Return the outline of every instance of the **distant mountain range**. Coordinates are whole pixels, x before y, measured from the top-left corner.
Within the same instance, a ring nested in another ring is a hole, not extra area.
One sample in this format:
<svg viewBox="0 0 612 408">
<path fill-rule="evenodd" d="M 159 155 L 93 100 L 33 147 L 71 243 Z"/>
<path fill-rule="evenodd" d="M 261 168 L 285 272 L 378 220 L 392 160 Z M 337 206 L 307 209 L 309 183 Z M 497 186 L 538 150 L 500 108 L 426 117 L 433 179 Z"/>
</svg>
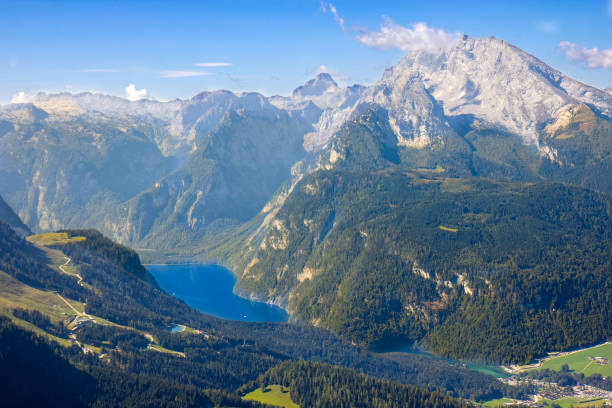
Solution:
<svg viewBox="0 0 612 408">
<path fill-rule="evenodd" d="M 486 339 L 511 339 L 518 349 L 503 349 L 503 361 L 526 360 L 554 347 L 570 347 L 611 337 L 609 325 L 591 323 L 610 316 L 600 299 L 612 289 L 605 273 L 612 229 L 608 196 L 612 188 L 612 94 L 571 79 L 518 48 L 496 38 L 464 39 L 439 52 L 410 52 L 371 86 L 340 87 L 329 74 L 320 74 L 287 96 L 266 97 L 258 93 L 204 92 L 188 100 L 131 102 L 121 98 L 94 94 L 38 94 L 30 104 L 8 104 L 0 108 L 0 192 L 30 228 L 39 232 L 68 227 L 94 227 L 125 244 L 156 251 L 147 255 L 156 260 L 181 259 L 219 260 L 235 269 L 242 293 L 286 306 L 297 318 L 328 327 L 354 340 L 370 344 L 398 341 L 423 341 L 444 355 L 493 357 L 497 344 Z M 440 340 L 461 318 L 466 320 L 464 341 L 452 346 Z M 541 328 L 545 342 L 516 338 L 528 327 Z M 566 334 L 570 328 L 582 328 L 591 327 L 583 339 Z M 507 333 L 494 328 L 496 319 L 508 319 Z M 570 284 L 575 293 L 544 291 Z M 500 294 L 510 286 L 523 300 Z M 524 287 L 512 279 L 529 280 L 538 288 Z M 591 265 L 594 278 L 588 280 L 583 265 Z M 593 301 L 578 308 L 577 302 L 585 297 Z M 491 325 L 470 318 L 485 315 Z M 371 290 L 362 297 L 358 288 Z M 385 240 L 384 230 L 395 238 Z M 598 288 L 584 284 L 599 281 Z"/>
</svg>

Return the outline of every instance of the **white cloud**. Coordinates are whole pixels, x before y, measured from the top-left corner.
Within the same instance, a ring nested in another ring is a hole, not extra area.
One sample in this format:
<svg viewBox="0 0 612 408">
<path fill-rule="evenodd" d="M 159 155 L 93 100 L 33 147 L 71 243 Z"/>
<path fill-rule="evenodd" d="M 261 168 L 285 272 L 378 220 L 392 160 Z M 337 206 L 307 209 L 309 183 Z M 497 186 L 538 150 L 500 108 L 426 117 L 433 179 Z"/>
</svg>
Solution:
<svg viewBox="0 0 612 408">
<path fill-rule="evenodd" d="M 120 72 L 116 69 L 106 68 L 91 68 L 89 69 L 84 69 L 80 70 L 80 72 L 87 73 L 113 73 Z"/>
<path fill-rule="evenodd" d="M 10 102 L 13 103 L 25 103 L 30 102 L 32 98 L 24 92 L 20 91 L 12 97 Z"/>
<path fill-rule="evenodd" d="M 551 21 L 538 21 L 536 24 L 536 28 L 540 31 L 546 33 L 554 33 L 558 31 L 558 26 L 555 22 Z"/>
<path fill-rule="evenodd" d="M 201 67 L 206 67 L 204 68 L 213 67 L 223 67 L 232 66 L 232 63 L 224 62 L 201 62 L 199 63 L 195 63 L 194 66 Z"/>
<path fill-rule="evenodd" d="M 129 84 L 125 89 L 127 95 L 127 99 L 131 101 L 135 101 L 146 98 L 148 97 L 148 93 L 146 89 L 139 89 L 141 90 L 136 89 L 135 85 L 133 84 Z"/>
<path fill-rule="evenodd" d="M 203 71 L 190 71 L 173 70 L 169 71 L 162 71 L 161 73 L 161 77 L 166 78 L 178 78 L 195 77 L 202 76 L 211 75 L 211 73 Z"/>
<path fill-rule="evenodd" d="M 557 47 L 560 50 L 570 59 L 575 62 L 584 64 L 589 68 L 605 68 L 612 69 L 612 49 L 599 50 L 598 48 L 586 48 L 576 43 L 565 41 L 561 41 Z"/>
<path fill-rule="evenodd" d="M 356 37 L 358 41 L 371 48 L 385 49 L 397 48 L 403 51 L 412 51 L 423 50 L 434 51 L 448 46 L 457 41 L 460 35 L 459 33 L 448 33 L 442 29 L 437 29 L 430 27 L 425 23 L 416 23 L 410 28 L 396 24 L 391 20 L 386 18 L 380 28 L 380 31 L 365 31 Z"/>
<path fill-rule="evenodd" d="M 321 73 L 327 73 L 331 75 L 335 80 L 340 81 L 348 81 L 349 77 L 343 74 L 336 71 L 330 70 L 327 66 L 323 65 L 321 65 L 315 70 L 315 74 L 317 75 Z"/>
<path fill-rule="evenodd" d="M 336 7 L 331 3 L 320 2 L 321 8 L 321 9 L 325 14 L 328 10 L 336 23 L 340 26 L 343 31 L 347 31 L 345 29 L 345 24 L 344 20 L 339 14 Z"/>
</svg>

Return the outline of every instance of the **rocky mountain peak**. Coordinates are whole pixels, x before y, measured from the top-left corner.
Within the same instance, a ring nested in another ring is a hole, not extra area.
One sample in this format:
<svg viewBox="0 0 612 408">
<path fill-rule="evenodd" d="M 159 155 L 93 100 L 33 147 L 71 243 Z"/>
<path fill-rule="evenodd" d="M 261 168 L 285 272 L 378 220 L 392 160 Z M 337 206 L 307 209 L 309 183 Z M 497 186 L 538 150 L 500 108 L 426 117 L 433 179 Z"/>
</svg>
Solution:
<svg viewBox="0 0 612 408">
<path fill-rule="evenodd" d="M 16 103 L 2 106 L 0 109 L 0 117 L 16 122 L 25 123 L 32 123 L 46 119 L 49 116 L 47 112 L 30 103 Z"/>
<path fill-rule="evenodd" d="M 319 96 L 332 89 L 338 88 L 338 84 L 337 84 L 329 73 L 320 73 L 314 78 L 308 81 L 303 85 L 299 87 L 294 90 L 292 95 L 296 97 Z"/>
<path fill-rule="evenodd" d="M 521 136 L 526 144 L 539 145 L 539 128 L 555 119 L 566 106 L 584 103 L 593 106 L 605 115 L 612 115 L 612 100 L 609 94 L 571 79 L 524 51 L 498 38 L 475 39 L 464 37 L 449 48 L 435 52 L 422 51 L 410 52 L 395 66 L 386 72 L 381 82 L 393 89 L 410 81 L 421 80 L 427 91 L 442 108 L 445 116 L 471 115 L 487 125 L 505 130 Z"/>
</svg>

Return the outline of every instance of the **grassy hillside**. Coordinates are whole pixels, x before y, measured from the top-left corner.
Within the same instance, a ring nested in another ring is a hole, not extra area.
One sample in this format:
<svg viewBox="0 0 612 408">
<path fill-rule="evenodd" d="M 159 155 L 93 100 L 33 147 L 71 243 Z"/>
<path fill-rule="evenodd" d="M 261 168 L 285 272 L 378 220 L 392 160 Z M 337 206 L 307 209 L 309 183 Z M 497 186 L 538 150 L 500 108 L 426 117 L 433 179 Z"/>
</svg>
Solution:
<svg viewBox="0 0 612 408">
<path fill-rule="evenodd" d="M 568 366 L 569 370 L 576 373 L 581 373 L 587 376 L 594 374 L 599 374 L 605 377 L 612 377 L 612 343 L 608 343 L 599 346 L 576 351 L 557 357 L 546 359 L 542 364 L 540 368 L 558 371 L 562 369 L 564 365 Z"/>
<path fill-rule="evenodd" d="M 610 301 L 612 290 L 609 253 L 612 249 L 612 200 L 607 196 L 584 189 L 551 183 L 509 183 L 472 179 L 449 178 L 429 173 L 386 170 L 365 172 L 334 170 L 317 172 L 304 178 L 295 188 L 269 226 L 266 236 L 243 265 L 242 287 L 264 298 L 282 298 L 298 318 L 329 328 L 349 339 L 367 344 L 423 341 L 438 354 L 507 362 L 527 361 L 552 349 L 563 349 L 602 341 L 612 335 Z"/>
<path fill-rule="evenodd" d="M 276 384 L 259 388 L 246 394 L 242 398 L 245 400 L 251 400 L 276 407 L 289 408 L 299 408 L 299 406 L 292 401 L 290 396 L 290 392 L 288 388 Z"/>
<path fill-rule="evenodd" d="M 225 321 L 201 314 L 163 292 L 155 285 L 126 270 L 126 260 L 133 251 L 115 244 L 93 231 L 66 231 L 62 241 L 81 236 L 87 239 L 58 244 L 56 239 L 50 245 L 57 249 L 38 247 L 19 237 L 8 228 L 0 231 L 0 242 L 8 249 L 0 252 L 3 257 L 0 267 L 2 282 L 0 312 L 22 328 L 32 331 L 67 348 L 55 348 L 56 352 L 94 377 L 94 383 L 111 395 L 122 395 L 131 400 L 138 392 L 149 398 L 153 407 L 168 400 L 155 398 L 154 387 L 167 387 L 164 396 L 182 395 L 190 401 L 182 406 L 189 406 L 204 395 L 220 406 L 250 406 L 251 402 L 243 401 L 233 392 L 243 384 L 253 380 L 273 366 L 287 359 L 307 359 L 345 366 L 375 376 L 449 393 L 454 396 L 481 400 L 506 395 L 523 394 L 522 390 L 504 385 L 494 378 L 428 358 L 415 356 L 399 361 L 374 356 L 320 329 L 284 324 L 262 324 Z M 189 328 L 175 334 L 169 331 L 177 323 Z M 78 327 L 75 321 L 90 319 L 96 322 Z M 142 380 L 138 388 L 130 385 L 135 375 Z M 67 257 L 71 259 L 70 264 L 60 269 Z M 74 284 L 74 293 L 67 291 Z"/>
</svg>

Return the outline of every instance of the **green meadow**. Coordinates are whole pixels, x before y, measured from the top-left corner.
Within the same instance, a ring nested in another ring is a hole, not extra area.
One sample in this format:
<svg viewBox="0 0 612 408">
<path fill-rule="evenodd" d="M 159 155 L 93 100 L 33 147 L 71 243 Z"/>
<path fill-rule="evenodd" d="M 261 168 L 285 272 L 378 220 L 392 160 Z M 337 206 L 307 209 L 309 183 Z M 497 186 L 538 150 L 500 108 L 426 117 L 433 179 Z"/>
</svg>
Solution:
<svg viewBox="0 0 612 408">
<path fill-rule="evenodd" d="M 612 362 L 612 343 L 607 343 L 601 345 L 574 352 L 566 355 L 553 358 L 544 361 L 539 369 L 546 368 L 557 371 L 561 370 L 562 366 L 567 364 L 570 370 L 576 373 L 582 373 L 587 376 L 597 373 L 606 376 L 612 376 L 612 363 L 602 365 L 591 359 L 598 356 Z"/>
<path fill-rule="evenodd" d="M 284 408 L 298 408 L 300 407 L 291 400 L 289 389 L 278 385 L 271 385 L 264 388 L 259 388 L 247 394 L 242 397 L 243 400 L 253 400 L 261 403 Z"/>
</svg>

